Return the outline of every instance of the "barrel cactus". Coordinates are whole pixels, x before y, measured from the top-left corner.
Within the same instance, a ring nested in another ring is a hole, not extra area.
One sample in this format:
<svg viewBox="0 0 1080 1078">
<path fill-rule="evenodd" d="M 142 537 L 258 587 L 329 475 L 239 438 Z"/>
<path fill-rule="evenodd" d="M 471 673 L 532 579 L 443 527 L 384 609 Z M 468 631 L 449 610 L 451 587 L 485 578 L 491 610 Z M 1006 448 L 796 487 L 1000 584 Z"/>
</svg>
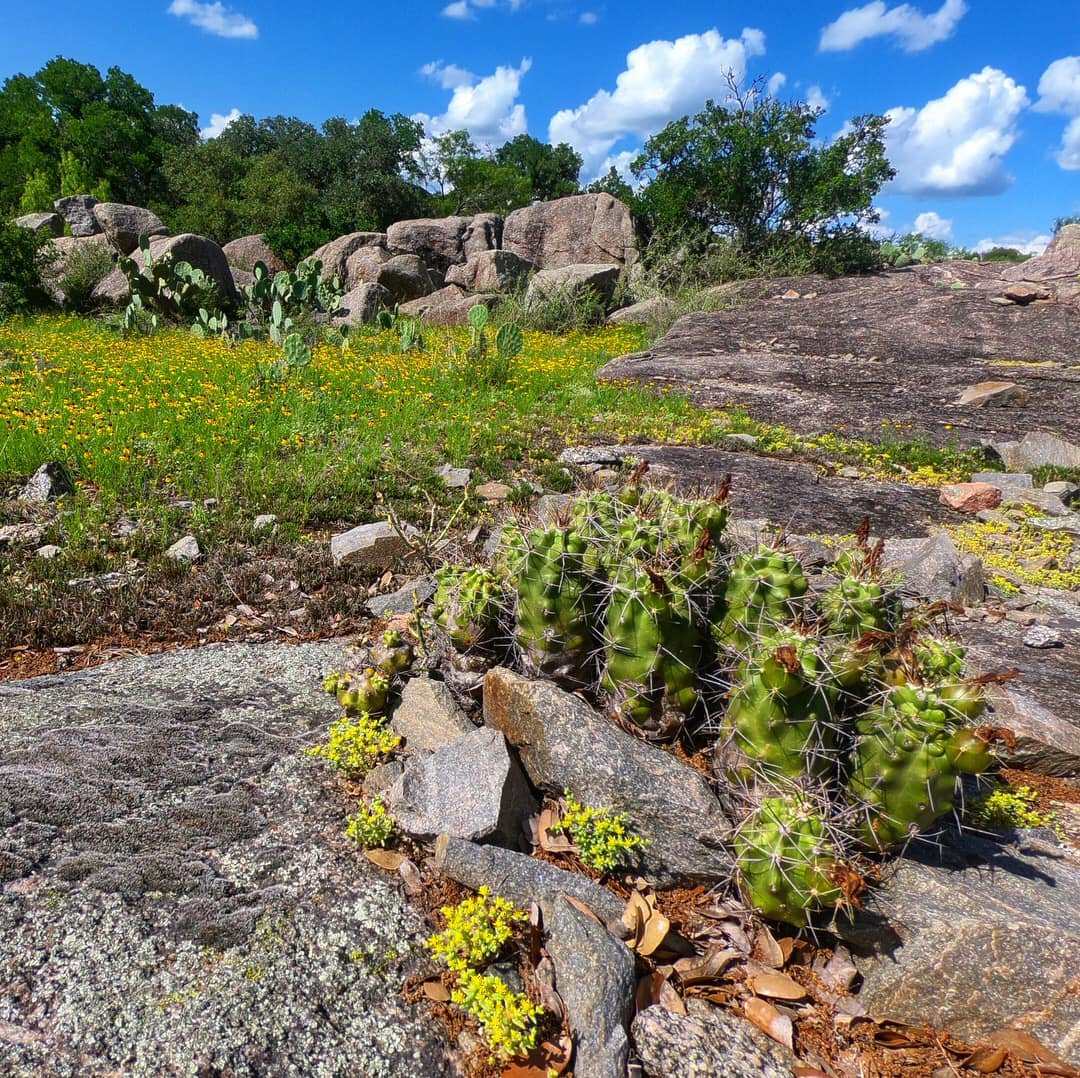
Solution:
<svg viewBox="0 0 1080 1078">
<path fill-rule="evenodd" d="M 808 589 L 808 583 L 799 561 L 792 554 L 762 546 L 757 551 L 740 555 L 731 566 L 724 596 L 724 615 L 713 627 L 713 635 L 720 646 L 740 651 L 754 644 L 759 637 L 766 635 L 793 617 Z"/>
</svg>

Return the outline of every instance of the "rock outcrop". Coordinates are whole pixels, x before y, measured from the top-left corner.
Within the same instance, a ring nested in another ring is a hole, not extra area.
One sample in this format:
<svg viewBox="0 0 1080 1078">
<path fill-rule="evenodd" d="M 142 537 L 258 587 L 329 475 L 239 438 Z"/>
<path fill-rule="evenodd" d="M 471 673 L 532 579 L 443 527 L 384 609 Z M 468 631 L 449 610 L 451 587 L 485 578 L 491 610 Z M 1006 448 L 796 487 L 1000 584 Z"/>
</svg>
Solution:
<svg viewBox="0 0 1080 1078">
<path fill-rule="evenodd" d="M 149 238 L 168 236 L 168 231 L 163 222 L 149 210 L 140 207 L 114 203 L 99 203 L 92 206 L 92 212 L 98 227 L 123 254 L 130 254 L 138 248 L 141 235 L 145 235 Z"/>
<path fill-rule="evenodd" d="M 322 275 L 326 280 L 335 276 L 347 287 L 357 282 L 350 282 L 348 276 L 348 259 L 360 248 L 371 246 L 384 248 L 386 240 L 386 233 L 366 232 L 354 232 L 333 240 L 314 251 L 305 261 L 321 261 L 323 265 Z"/>
<path fill-rule="evenodd" d="M 277 256 L 263 235 L 257 234 L 237 238 L 225 244 L 222 249 L 229 264 L 232 268 L 253 272 L 256 262 L 262 261 L 270 273 L 274 274 L 286 269 L 284 262 Z"/>
<path fill-rule="evenodd" d="M 608 194 L 585 194 L 535 204 L 514 211 L 505 219 L 501 247 L 543 270 L 583 264 L 612 264 L 629 267 L 638 260 L 638 247 L 633 219 L 628 206 Z"/>
<path fill-rule="evenodd" d="M 93 211 L 99 200 L 90 195 L 83 194 L 64 197 L 54 201 L 54 209 L 63 218 L 73 237 L 82 238 L 100 234 L 102 230 L 95 217 Z"/>
<path fill-rule="evenodd" d="M 63 234 L 64 222 L 58 213 L 31 213 L 17 217 L 12 221 L 15 225 L 40 235 L 52 237 L 58 237 Z"/>
</svg>

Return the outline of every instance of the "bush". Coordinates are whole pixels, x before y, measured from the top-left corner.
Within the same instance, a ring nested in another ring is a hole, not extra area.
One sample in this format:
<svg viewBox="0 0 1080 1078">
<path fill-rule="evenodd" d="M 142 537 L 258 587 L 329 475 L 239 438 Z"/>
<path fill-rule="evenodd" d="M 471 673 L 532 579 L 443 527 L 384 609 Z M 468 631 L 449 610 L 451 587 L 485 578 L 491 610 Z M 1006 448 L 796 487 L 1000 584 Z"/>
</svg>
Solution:
<svg viewBox="0 0 1080 1078">
<path fill-rule="evenodd" d="M 65 305 L 78 313 L 84 313 L 92 307 L 91 295 L 94 289 L 114 266 L 114 258 L 112 250 L 108 245 L 95 243 L 79 243 L 72 250 L 56 285 L 65 297 Z"/>
<path fill-rule="evenodd" d="M 521 288 L 501 304 L 494 317 L 497 324 L 517 323 L 530 330 L 561 334 L 604 325 L 608 309 L 601 297 L 593 289 L 554 290 L 527 302 L 527 288 Z"/>
<path fill-rule="evenodd" d="M 48 305 L 49 299 L 41 278 L 48 264 L 50 248 L 46 247 L 45 239 L 28 230 L 7 222 L 0 222 L 0 319 Z"/>
</svg>

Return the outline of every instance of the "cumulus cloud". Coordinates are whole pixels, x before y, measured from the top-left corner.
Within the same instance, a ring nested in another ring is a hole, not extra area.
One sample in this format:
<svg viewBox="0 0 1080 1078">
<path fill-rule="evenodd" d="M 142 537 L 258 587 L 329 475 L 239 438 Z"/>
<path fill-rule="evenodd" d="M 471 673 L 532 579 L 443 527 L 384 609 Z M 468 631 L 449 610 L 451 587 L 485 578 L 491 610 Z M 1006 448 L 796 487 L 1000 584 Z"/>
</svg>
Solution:
<svg viewBox="0 0 1080 1078">
<path fill-rule="evenodd" d="M 476 18 L 478 11 L 500 7 L 505 7 L 512 11 L 518 11 L 521 7 L 524 0 L 455 0 L 442 8 L 442 14 L 446 17 L 459 20 Z"/>
<path fill-rule="evenodd" d="M 211 34 L 225 38 L 254 39 L 258 37 L 258 28 L 254 21 L 246 16 L 231 10 L 218 0 L 211 2 L 201 2 L 201 0 L 173 0 L 168 9 L 170 14 L 186 19 L 196 26 Z"/>
<path fill-rule="evenodd" d="M 973 247 L 978 254 L 983 254 L 995 248 L 1003 247 L 1017 250 L 1024 254 L 1035 256 L 1043 253 L 1053 237 L 1048 234 L 1037 234 L 1033 232 L 1010 233 L 996 238 L 986 238 L 980 241 Z"/>
<path fill-rule="evenodd" d="M 906 52 L 921 51 L 951 36 L 967 9 L 966 0 L 946 0 L 936 12 L 925 14 L 907 3 L 890 8 L 881 0 L 874 0 L 864 6 L 846 11 L 836 20 L 822 29 L 819 44 L 819 51 L 849 51 L 866 40 L 878 37 L 894 37 Z"/>
<path fill-rule="evenodd" d="M 806 92 L 806 102 L 811 108 L 820 109 L 826 112 L 830 109 L 830 102 L 818 85 L 810 85 Z"/>
<path fill-rule="evenodd" d="M 1080 56 L 1067 56 L 1052 62 L 1041 77 L 1038 89 L 1040 96 L 1035 106 L 1039 111 L 1062 114 L 1071 117 L 1063 135 L 1061 147 L 1055 156 L 1059 164 L 1065 170 L 1080 170 Z"/>
<path fill-rule="evenodd" d="M 1010 187 L 1012 180 L 1004 167 L 1004 158 L 1018 137 L 1017 119 L 1028 104 L 1027 90 L 997 68 L 988 67 L 957 82 L 943 97 L 930 101 L 921 108 L 899 107 L 887 111 L 890 122 L 886 130 L 887 154 L 898 175 L 890 186 L 891 191 L 919 195 L 941 195 L 954 196 L 996 194 Z"/>
<path fill-rule="evenodd" d="M 225 129 L 241 117 L 241 111 L 235 107 L 225 114 L 213 113 L 208 126 L 200 130 L 200 135 L 204 140 L 215 138 L 223 133 Z"/>
<path fill-rule="evenodd" d="M 916 217 L 914 224 L 914 231 L 930 239 L 942 241 L 950 241 L 952 237 L 953 220 L 944 218 L 934 211 L 928 211 L 920 214 Z"/>
<path fill-rule="evenodd" d="M 523 59 L 518 66 L 500 66 L 490 75 L 481 77 L 456 66 L 435 62 L 425 65 L 420 72 L 452 93 L 446 112 L 436 116 L 419 113 L 415 118 L 423 122 L 428 133 L 436 135 L 455 130 L 466 130 L 478 141 L 489 144 L 501 143 L 528 130 L 525 106 L 517 102 L 522 78 L 531 68 L 531 59 Z"/>
<path fill-rule="evenodd" d="M 646 138 L 672 119 L 698 110 L 708 98 L 723 98 L 727 93 L 727 76 L 730 71 L 740 83 L 744 78 L 749 59 L 765 52 L 765 35 L 758 29 L 746 28 L 738 39 L 725 39 L 715 29 L 670 40 L 657 40 L 636 47 L 627 56 L 625 69 L 617 76 L 614 90 L 601 89 L 582 105 L 557 112 L 549 123 L 549 140 L 553 143 L 568 142 L 584 157 L 586 173 L 594 176 L 619 140 L 627 136 Z"/>
<path fill-rule="evenodd" d="M 766 85 L 767 93 L 771 96 L 776 96 L 785 86 L 788 80 L 786 74 L 782 72 L 776 72 L 768 80 Z"/>
</svg>

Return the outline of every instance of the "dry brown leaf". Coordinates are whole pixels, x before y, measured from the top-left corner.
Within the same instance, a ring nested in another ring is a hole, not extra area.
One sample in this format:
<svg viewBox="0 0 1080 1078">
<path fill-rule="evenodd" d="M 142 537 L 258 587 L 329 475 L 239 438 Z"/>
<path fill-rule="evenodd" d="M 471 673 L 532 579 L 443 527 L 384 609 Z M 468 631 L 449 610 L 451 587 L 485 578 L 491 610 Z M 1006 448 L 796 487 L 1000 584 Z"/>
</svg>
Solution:
<svg viewBox="0 0 1080 1078">
<path fill-rule="evenodd" d="M 830 1078 L 827 1072 L 815 1067 L 809 1066 L 797 1066 L 793 1068 L 793 1074 L 794 1078 Z"/>
<path fill-rule="evenodd" d="M 666 1010 L 677 1015 L 684 1016 L 688 1014 L 686 1004 L 669 980 L 665 978 L 660 985 L 659 1002 Z"/>
<path fill-rule="evenodd" d="M 893 1028 L 880 1028 L 875 1030 L 872 1036 L 874 1043 L 882 1047 L 892 1049 L 908 1048 L 917 1045 L 917 1041 L 900 1030 Z"/>
<path fill-rule="evenodd" d="M 644 956 L 649 956 L 659 949 L 664 943 L 667 938 L 671 928 L 670 920 L 658 910 L 653 909 L 652 914 L 645 923 L 641 937 L 635 949 Z"/>
<path fill-rule="evenodd" d="M 714 981 L 720 978 L 730 965 L 739 958 L 738 952 L 733 949 L 713 950 L 700 957 L 688 957 L 680 959 L 675 963 L 674 968 L 684 986 Z"/>
<path fill-rule="evenodd" d="M 439 1003 L 449 1002 L 451 998 L 451 994 L 439 978 L 433 978 L 423 982 L 422 989 L 424 996 L 431 1001 Z"/>
<path fill-rule="evenodd" d="M 603 921 L 589 906 L 582 901 L 570 895 L 564 894 L 563 897 L 569 904 L 595 921 L 599 924 L 603 925 Z"/>
<path fill-rule="evenodd" d="M 407 859 L 404 854 L 397 851 L 382 849 L 366 849 L 364 852 L 367 859 L 379 867 L 392 872 L 398 872 L 401 866 Z"/>
<path fill-rule="evenodd" d="M 1007 1051 L 1003 1046 L 981 1045 L 964 1062 L 964 1066 L 979 1073 L 987 1074 L 994 1073 L 1002 1067 L 1007 1057 Z"/>
<path fill-rule="evenodd" d="M 780 969 L 785 964 L 785 956 L 777 941 L 767 927 L 761 926 L 756 935 L 752 954 L 754 958 L 763 964 L 774 969 Z"/>
<path fill-rule="evenodd" d="M 790 1018 L 780 1012 L 767 1001 L 755 997 L 746 1001 L 744 1005 L 745 1017 L 771 1038 L 793 1051 L 793 1026 Z"/>
<path fill-rule="evenodd" d="M 625 940 L 630 948 L 636 948 L 643 935 L 646 921 L 651 914 L 651 910 L 648 904 L 638 892 L 632 892 L 621 918 L 621 922 L 627 930 Z"/>
<path fill-rule="evenodd" d="M 1023 1031 L 1009 1027 L 1005 1027 L 986 1036 L 983 1040 L 986 1045 L 999 1046 L 1016 1055 L 1019 1059 L 1029 1063 L 1041 1063 L 1060 1064 L 1064 1062 L 1035 1037 Z"/>
<path fill-rule="evenodd" d="M 405 858 L 398 867 L 398 873 L 404 882 L 406 893 L 410 896 L 414 897 L 423 891 L 423 880 L 418 868 L 412 860 Z"/>
<path fill-rule="evenodd" d="M 797 942 L 794 937 L 785 937 L 776 941 L 783 957 L 783 962 L 785 965 L 789 961 L 794 950 Z"/>
<path fill-rule="evenodd" d="M 537 833 L 538 843 L 544 851 L 552 853 L 562 853 L 575 852 L 578 847 L 565 835 L 551 831 L 561 820 L 561 814 L 555 809 L 549 806 L 542 810 L 537 821 Z"/>
<path fill-rule="evenodd" d="M 784 1001 L 798 1001 L 806 998 L 808 993 L 804 987 L 785 974 L 779 972 L 754 974 L 747 978 L 747 985 L 755 994 Z"/>
<path fill-rule="evenodd" d="M 546 1011 L 555 1016 L 560 1022 L 565 1020 L 566 1010 L 564 1002 L 555 987 L 556 980 L 554 965 L 551 959 L 544 955 L 536 965 L 534 971 L 535 982 L 540 996 L 540 1001 Z"/>
<path fill-rule="evenodd" d="M 661 989 L 666 979 L 665 975 L 656 970 L 640 978 L 635 995 L 635 1011 L 639 1013 L 651 1006 L 660 1002 Z"/>
</svg>

